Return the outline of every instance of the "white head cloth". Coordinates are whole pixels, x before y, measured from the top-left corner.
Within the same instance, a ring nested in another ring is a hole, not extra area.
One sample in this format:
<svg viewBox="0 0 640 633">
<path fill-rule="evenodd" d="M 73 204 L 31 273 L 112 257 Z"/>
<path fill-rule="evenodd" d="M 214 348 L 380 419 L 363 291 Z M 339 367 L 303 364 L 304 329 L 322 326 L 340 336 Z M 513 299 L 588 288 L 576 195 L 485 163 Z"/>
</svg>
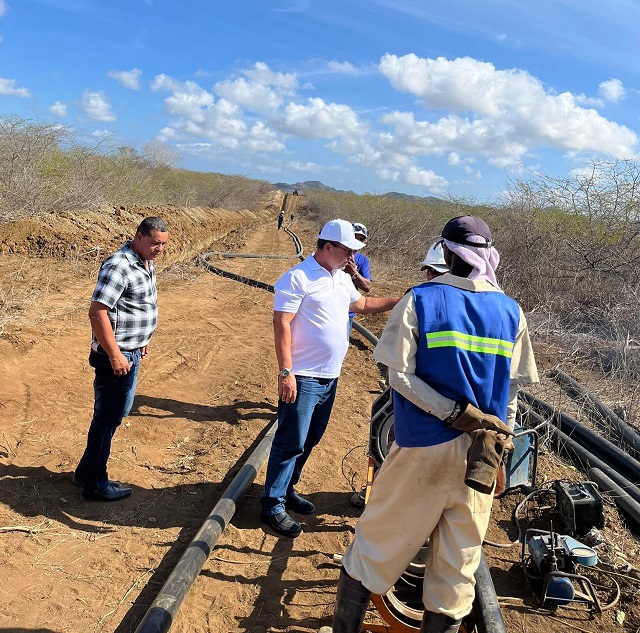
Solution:
<svg viewBox="0 0 640 633">
<path fill-rule="evenodd" d="M 500 261 L 500 255 L 494 247 L 488 248 L 478 248 L 466 245 L 459 244 L 445 239 L 444 242 L 450 251 L 458 256 L 464 261 L 474 268 L 468 276 L 469 280 L 484 280 L 488 282 L 498 290 L 502 291 L 496 279 L 495 271 Z M 478 235 L 467 236 L 467 240 L 480 243 L 486 243 L 486 238 Z"/>
</svg>

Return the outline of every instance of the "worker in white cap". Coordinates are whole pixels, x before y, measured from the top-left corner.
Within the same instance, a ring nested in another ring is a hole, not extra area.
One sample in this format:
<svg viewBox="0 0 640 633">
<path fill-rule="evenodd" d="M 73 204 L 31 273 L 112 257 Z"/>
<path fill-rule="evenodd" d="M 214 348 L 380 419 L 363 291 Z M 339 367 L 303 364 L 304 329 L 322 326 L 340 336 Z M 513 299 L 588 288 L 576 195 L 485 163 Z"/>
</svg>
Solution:
<svg viewBox="0 0 640 633">
<path fill-rule="evenodd" d="M 444 257 L 444 253 L 441 241 L 438 241 L 431 245 L 428 250 L 424 259 L 421 264 L 421 270 L 427 272 L 427 282 L 441 275 L 449 272 L 449 267 L 446 262 Z"/>
<path fill-rule="evenodd" d="M 318 237 L 316 251 L 281 276 L 275 284 L 274 311 L 273 321 L 276 357 L 278 361 L 278 426 L 272 442 L 261 503 L 261 521 L 279 536 L 295 538 L 302 532 L 302 526 L 290 516 L 289 512 L 304 515 L 315 514 L 315 505 L 295 491 L 305 464 L 313 448 L 320 442 L 329 421 L 342 364 L 348 349 L 347 328 L 349 310 L 359 314 L 374 314 L 392 309 L 401 297 L 363 297 L 343 269 L 364 245 L 356 236 L 351 222 L 337 219 L 325 224 Z"/>
</svg>

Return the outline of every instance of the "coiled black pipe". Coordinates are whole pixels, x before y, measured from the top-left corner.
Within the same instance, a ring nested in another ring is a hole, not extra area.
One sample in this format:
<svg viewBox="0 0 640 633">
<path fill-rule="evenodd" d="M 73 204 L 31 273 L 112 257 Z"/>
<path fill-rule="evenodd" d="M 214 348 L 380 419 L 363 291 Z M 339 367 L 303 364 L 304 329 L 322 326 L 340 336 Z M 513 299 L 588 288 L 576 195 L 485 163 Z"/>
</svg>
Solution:
<svg viewBox="0 0 640 633">
<path fill-rule="evenodd" d="M 640 526 L 640 504 L 631 497 L 624 489 L 617 485 L 614 481 L 598 468 L 590 468 L 589 473 L 590 479 L 597 483 L 601 491 L 610 495 L 613 499 L 617 506 L 625 512 Z"/>
<path fill-rule="evenodd" d="M 604 459 L 609 464 L 628 478 L 636 485 L 640 482 L 640 463 L 624 451 L 595 432 L 585 426 L 570 416 L 561 412 L 550 404 L 537 398 L 524 390 L 520 390 L 519 397 L 527 404 L 549 416 L 550 420 L 560 429 L 569 434 L 573 440 L 577 440 L 581 445 Z"/>
<path fill-rule="evenodd" d="M 134 633 L 163 633 L 169 630 L 183 601 L 222 533 L 233 516 L 239 503 L 267 460 L 277 425 L 276 420 L 229 485 L 185 551 Z"/>
<path fill-rule="evenodd" d="M 602 418 L 610 423 L 612 428 L 622 442 L 626 443 L 625 447 L 633 457 L 640 458 L 640 435 L 623 420 L 579 383 L 558 368 L 554 368 L 548 372 L 548 376 L 563 386 L 572 397 L 582 399 L 590 405 L 591 418 L 596 422 L 602 422 L 602 419 L 594 419 L 593 410 L 595 410 Z"/>
</svg>

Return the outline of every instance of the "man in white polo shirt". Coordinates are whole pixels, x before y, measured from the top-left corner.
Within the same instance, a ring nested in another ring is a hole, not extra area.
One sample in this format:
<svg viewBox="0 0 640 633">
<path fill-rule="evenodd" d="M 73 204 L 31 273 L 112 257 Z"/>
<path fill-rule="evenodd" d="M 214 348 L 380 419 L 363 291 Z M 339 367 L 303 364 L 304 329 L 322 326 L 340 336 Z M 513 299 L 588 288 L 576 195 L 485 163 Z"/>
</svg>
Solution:
<svg viewBox="0 0 640 633">
<path fill-rule="evenodd" d="M 278 427 L 273 441 L 267 469 L 264 492 L 261 498 L 261 521 L 278 534 L 294 538 L 302 532 L 301 526 L 289 516 L 288 511 L 309 516 L 315 512 L 314 504 L 294 492 L 294 487 L 299 481 L 302 469 L 312 450 L 321 439 L 327 426 L 336 393 L 337 381 L 348 346 L 347 330 L 349 310 L 358 313 L 376 313 L 390 310 L 400 299 L 363 297 L 354 286 L 350 277 L 343 269 L 364 244 L 356 239 L 351 222 L 338 219 L 327 223 L 320 232 L 315 253 L 283 275 L 275 285 L 274 315 L 273 319 L 276 354 L 279 366 L 278 385 Z"/>
</svg>

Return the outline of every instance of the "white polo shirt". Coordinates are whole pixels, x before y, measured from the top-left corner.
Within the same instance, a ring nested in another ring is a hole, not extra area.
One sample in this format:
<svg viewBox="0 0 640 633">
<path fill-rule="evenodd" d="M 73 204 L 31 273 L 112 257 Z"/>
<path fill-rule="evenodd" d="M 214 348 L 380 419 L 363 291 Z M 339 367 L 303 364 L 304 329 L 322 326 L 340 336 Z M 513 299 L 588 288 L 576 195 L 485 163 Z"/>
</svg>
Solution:
<svg viewBox="0 0 640 633">
<path fill-rule="evenodd" d="M 282 275 L 275 285 L 274 311 L 296 314 L 291 322 L 292 348 L 292 370 L 295 375 L 329 378 L 338 378 L 349 345 L 347 333 L 349 306 L 361 297 L 348 274 L 341 270 L 337 270 L 331 273 L 319 264 L 312 255 Z"/>
</svg>

